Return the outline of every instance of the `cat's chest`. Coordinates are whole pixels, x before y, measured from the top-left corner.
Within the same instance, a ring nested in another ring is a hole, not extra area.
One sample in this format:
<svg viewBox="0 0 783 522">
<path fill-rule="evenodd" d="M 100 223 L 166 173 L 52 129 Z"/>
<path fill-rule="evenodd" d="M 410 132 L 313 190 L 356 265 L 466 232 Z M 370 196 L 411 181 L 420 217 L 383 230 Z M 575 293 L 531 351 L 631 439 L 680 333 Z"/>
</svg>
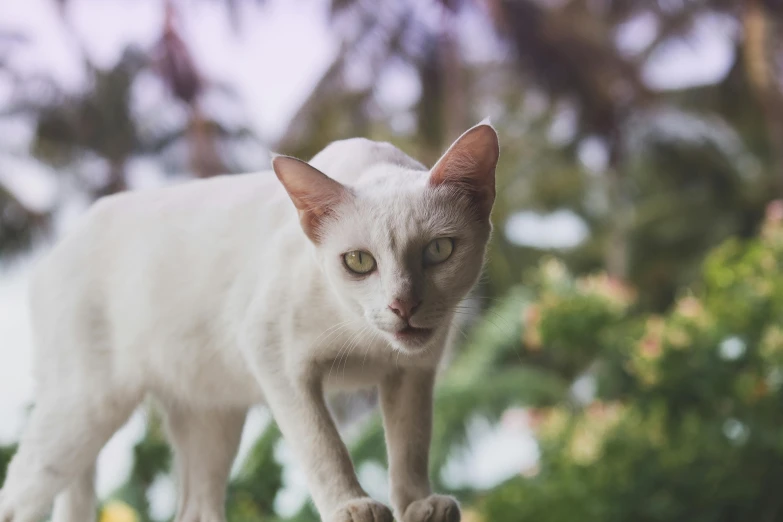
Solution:
<svg viewBox="0 0 783 522">
<path fill-rule="evenodd" d="M 391 367 L 388 362 L 377 357 L 366 357 L 360 353 L 348 354 L 333 359 L 321 361 L 319 365 L 323 378 L 324 388 L 329 391 L 352 391 L 371 387 L 377 385 L 389 371 Z"/>
<path fill-rule="evenodd" d="M 332 391 L 353 391 L 375 386 L 387 375 L 404 368 L 427 366 L 431 364 L 425 353 L 417 355 L 404 353 L 395 350 L 387 344 L 376 340 L 349 350 L 348 349 L 338 350 L 334 355 L 321 357 L 316 363 L 322 376 L 325 389 Z"/>
</svg>

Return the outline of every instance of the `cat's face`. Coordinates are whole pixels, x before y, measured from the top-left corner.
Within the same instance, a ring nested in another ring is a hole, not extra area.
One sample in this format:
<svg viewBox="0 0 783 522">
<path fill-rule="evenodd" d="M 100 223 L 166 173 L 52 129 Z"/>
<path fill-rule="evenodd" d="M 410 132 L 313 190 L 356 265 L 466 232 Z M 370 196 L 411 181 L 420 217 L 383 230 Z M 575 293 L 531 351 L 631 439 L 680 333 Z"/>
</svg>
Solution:
<svg viewBox="0 0 783 522">
<path fill-rule="evenodd" d="M 489 221 L 477 219 L 468 199 L 446 188 L 429 186 L 426 172 L 412 172 L 389 166 L 378 167 L 377 187 L 370 183 L 355 190 L 355 196 L 324 229 L 322 240 L 317 246 L 319 260 L 331 286 L 343 303 L 376 331 L 399 349 L 412 350 L 424 346 L 447 329 L 461 301 L 479 277 L 490 232 Z"/>
<path fill-rule="evenodd" d="M 484 125 L 472 129 L 457 141 L 431 171 L 417 171 L 389 164 L 378 164 L 363 174 L 356 186 L 345 187 L 300 162 L 288 166 L 312 169 L 317 177 L 299 185 L 315 192 L 307 201 L 297 200 L 295 183 L 286 183 L 285 166 L 276 161 L 276 171 L 299 208 L 303 227 L 315 244 L 319 261 L 332 289 L 340 300 L 367 328 L 367 334 L 374 333 L 388 341 L 396 350 L 416 352 L 445 335 L 455 314 L 461 313 L 460 303 L 476 282 L 480 274 L 491 229 L 489 214 L 494 198 L 494 170 L 497 159 L 497 138 L 491 127 Z"/>
</svg>

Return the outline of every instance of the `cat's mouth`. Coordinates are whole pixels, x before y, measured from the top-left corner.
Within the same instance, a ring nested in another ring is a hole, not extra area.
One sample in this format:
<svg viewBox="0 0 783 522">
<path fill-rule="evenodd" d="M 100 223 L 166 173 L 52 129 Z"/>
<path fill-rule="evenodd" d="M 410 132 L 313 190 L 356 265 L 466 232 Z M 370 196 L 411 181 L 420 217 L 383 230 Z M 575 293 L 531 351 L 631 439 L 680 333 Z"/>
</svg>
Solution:
<svg viewBox="0 0 783 522">
<path fill-rule="evenodd" d="M 426 343 L 432 336 L 434 329 L 428 328 L 419 328 L 408 325 L 394 333 L 394 338 L 406 344 L 419 345 Z"/>
</svg>

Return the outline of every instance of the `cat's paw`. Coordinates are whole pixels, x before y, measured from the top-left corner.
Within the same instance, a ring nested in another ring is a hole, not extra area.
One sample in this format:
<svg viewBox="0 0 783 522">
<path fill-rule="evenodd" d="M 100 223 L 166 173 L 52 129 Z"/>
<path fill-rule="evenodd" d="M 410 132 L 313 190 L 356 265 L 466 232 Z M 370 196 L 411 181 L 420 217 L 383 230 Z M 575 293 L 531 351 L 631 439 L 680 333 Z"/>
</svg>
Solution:
<svg viewBox="0 0 783 522">
<path fill-rule="evenodd" d="M 442 495 L 433 494 L 428 497 L 413 502 L 406 508 L 403 517 L 402 522 L 460 522 L 461 518 L 460 510 L 458 502 L 453 497 Z"/>
<path fill-rule="evenodd" d="M 393 517 L 390 509 L 386 506 L 369 498 L 361 498 L 349 501 L 340 506 L 328 520 L 328 522 L 393 522 Z"/>
<path fill-rule="evenodd" d="M 14 510 L 8 497 L 9 497 L 7 491 L 0 490 L 0 522 L 14 522 Z"/>
</svg>

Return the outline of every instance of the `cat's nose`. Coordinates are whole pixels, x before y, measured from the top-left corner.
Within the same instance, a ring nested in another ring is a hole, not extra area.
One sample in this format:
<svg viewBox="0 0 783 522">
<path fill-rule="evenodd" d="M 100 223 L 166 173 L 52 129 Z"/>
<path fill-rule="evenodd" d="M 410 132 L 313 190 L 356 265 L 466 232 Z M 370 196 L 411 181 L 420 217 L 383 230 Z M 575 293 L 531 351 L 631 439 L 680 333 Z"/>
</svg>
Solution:
<svg viewBox="0 0 783 522">
<path fill-rule="evenodd" d="M 409 320 L 421 303 L 421 300 L 411 299 L 412 300 L 402 299 L 394 299 L 389 305 L 389 309 L 399 317 L 407 321 Z"/>
</svg>

